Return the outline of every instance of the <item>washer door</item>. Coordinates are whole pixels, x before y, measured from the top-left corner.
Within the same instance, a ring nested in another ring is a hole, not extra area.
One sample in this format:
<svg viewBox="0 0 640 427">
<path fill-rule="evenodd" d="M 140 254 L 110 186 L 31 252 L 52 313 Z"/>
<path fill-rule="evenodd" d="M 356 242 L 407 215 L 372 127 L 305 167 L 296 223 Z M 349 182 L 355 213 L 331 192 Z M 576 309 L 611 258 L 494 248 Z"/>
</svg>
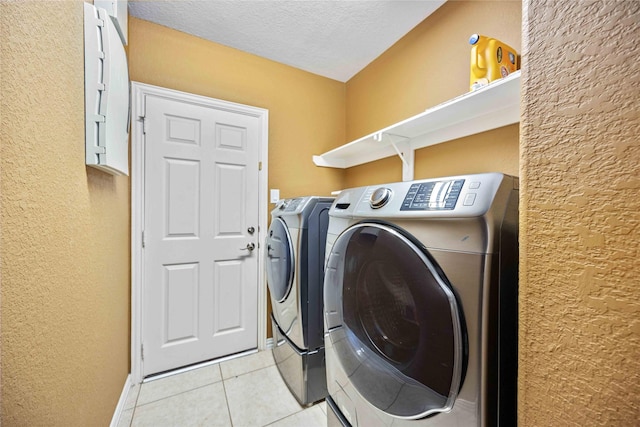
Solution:
<svg viewBox="0 0 640 427">
<path fill-rule="evenodd" d="M 266 243 L 267 247 L 267 256 L 266 260 L 267 280 L 271 296 L 277 302 L 281 302 L 285 300 L 290 292 L 293 283 L 294 267 L 294 256 L 292 242 L 285 222 L 279 218 L 274 218 L 270 226 Z"/>
<path fill-rule="evenodd" d="M 333 348 L 343 369 L 359 394 L 374 406 L 387 414 L 401 418 L 415 419 L 439 412 L 450 410 L 460 388 L 464 354 L 464 341 L 458 304 L 455 296 L 442 273 L 423 246 L 404 231 L 386 224 L 372 223 L 360 223 L 348 229 L 338 237 L 329 256 L 325 281 L 325 320 Z"/>
</svg>

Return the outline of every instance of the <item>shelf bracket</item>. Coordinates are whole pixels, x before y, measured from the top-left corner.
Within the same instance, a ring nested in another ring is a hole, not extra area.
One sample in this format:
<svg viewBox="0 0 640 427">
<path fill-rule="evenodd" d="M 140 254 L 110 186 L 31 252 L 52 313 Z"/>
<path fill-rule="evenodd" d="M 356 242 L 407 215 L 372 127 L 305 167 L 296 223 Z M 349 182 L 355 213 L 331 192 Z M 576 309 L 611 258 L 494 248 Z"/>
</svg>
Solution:
<svg viewBox="0 0 640 427">
<path fill-rule="evenodd" d="M 402 173 L 402 181 L 410 181 L 414 179 L 414 168 L 415 150 L 410 145 L 410 138 L 399 135 L 396 135 L 384 132 L 380 132 L 373 135 L 374 140 L 381 142 L 383 142 L 384 137 L 386 136 L 389 142 L 398 156 L 399 156 L 403 164 Z M 394 141 L 394 138 L 398 138 L 402 141 Z"/>
</svg>

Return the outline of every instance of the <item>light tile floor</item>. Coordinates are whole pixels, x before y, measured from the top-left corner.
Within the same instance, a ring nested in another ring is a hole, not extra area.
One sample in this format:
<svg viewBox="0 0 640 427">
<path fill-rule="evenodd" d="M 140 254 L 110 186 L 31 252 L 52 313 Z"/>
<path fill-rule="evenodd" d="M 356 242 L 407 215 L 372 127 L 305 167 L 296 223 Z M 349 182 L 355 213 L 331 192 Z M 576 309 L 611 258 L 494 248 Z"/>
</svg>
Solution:
<svg viewBox="0 0 640 427">
<path fill-rule="evenodd" d="M 118 427 L 138 427 L 147 426 L 160 427 L 181 426 L 286 427 L 302 426 L 307 427 L 326 427 L 327 419 L 325 401 L 307 408 L 301 407 L 285 385 L 274 362 L 271 351 L 267 350 L 148 382 L 131 388 Z"/>
</svg>

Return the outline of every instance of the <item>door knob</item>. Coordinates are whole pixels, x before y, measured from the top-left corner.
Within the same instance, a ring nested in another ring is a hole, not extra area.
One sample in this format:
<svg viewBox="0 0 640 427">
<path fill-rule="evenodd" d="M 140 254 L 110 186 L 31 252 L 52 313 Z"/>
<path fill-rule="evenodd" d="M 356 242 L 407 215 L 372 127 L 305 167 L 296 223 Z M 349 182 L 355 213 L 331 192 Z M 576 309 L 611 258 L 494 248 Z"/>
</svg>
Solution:
<svg viewBox="0 0 640 427">
<path fill-rule="evenodd" d="M 255 233 L 255 228 L 251 226 L 247 229 L 247 232 L 252 235 Z"/>
<path fill-rule="evenodd" d="M 243 250 L 248 250 L 250 252 L 254 250 L 255 249 L 255 245 L 252 241 L 251 243 L 248 243 L 245 248 L 240 248 Z"/>
</svg>

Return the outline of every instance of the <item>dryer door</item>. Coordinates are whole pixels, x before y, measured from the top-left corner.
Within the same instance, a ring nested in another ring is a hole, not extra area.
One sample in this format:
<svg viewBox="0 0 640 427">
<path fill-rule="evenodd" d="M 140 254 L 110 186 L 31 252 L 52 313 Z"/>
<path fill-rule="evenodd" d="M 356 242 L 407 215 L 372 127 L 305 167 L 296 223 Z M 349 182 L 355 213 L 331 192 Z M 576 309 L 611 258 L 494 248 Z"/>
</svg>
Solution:
<svg viewBox="0 0 640 427">
<path fill-rule="evenodd" d="M 360 395 L 374 406 L 390 415 L 402 418 L 415 419 L 439 412 L 450 410 L 461 386 L 465 343 L 457 300 L 445 277 L 422 245 L 404 231 L 386 224 L 372 223 L 360 223 L 349 228 L 338 237 L 329 256 L 325 281 L 325 319 L 332 345 L 341 366 Z"/>
<path fill-rule="evenodd" d="M 266 241 L 267 251 L 266 264 L 267 276 L 267 280 L 271 296 L 274 301 L 279 303 L 285 300 L 291 290 L 293 282 L 294 268 L 294 256 L 291 238 L 286 225 L 282 219 L 276 217 L 272 220 Z"/>
</svg>

